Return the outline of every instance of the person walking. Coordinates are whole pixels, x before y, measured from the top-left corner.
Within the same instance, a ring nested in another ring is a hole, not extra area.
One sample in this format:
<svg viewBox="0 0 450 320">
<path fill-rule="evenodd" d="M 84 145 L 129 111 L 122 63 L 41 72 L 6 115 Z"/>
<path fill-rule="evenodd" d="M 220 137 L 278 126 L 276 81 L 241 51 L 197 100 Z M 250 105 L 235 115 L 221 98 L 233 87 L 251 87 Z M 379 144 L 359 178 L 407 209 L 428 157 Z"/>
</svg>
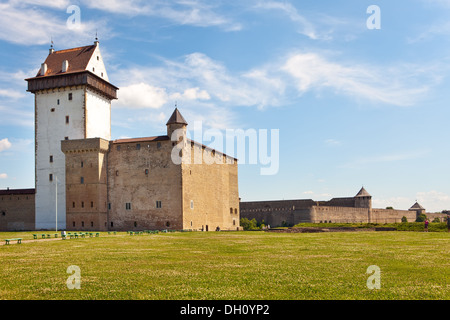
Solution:
<svg viewBox="0 0 450 320">
<path fill-rule="evenodd" d="M 447 215 L 447 222 L 448 232 L 450 232 L 450 215 Z"/>
<path fill-rule="evenodd" d="M 425 232 L 428 232 L 428 226 L 429 222 L 427 218 L 425 221 Z"/>
</svg>

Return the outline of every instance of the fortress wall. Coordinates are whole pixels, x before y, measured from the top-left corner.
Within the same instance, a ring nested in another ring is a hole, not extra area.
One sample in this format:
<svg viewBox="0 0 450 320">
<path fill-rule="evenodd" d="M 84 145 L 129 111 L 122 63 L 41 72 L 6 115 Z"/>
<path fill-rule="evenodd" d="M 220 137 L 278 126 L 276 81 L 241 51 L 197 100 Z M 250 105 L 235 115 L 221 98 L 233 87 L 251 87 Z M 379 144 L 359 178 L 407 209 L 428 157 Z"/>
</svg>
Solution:
<svg viewBox="0 0 450 320">
<path fill-rule="evenodd" d="M 372 221 L 370 222 L 377 223 L 400 223 L 403 216 L 405 216 L 406 217 L 408 222 L 414 222 L 416 219 L 416 211 L 403 210 L 387 209 L 372 209 Z"/>
<path fill-rule="evenodd" d="M 319 205 L 322 206 L 344 207 L 355 207 L 355 199 L 354 197 L 350 197 L 348 198 L 332 198 L 331 200 L 327 201 L 319 201 Z"/>
<path fill-rule="evenodd" d="M 31 230 L 35 230 L 35 196 L 34 189 L 32 193 L 14 193 L 14 190 L 13 190 L 9 192 L 4 192 L 0 194 L 0 231 L 8 231 Z"/>
<path fill-rule="evenodd" d="M 269 209 L 268 208 L 262 209 L 250 209 L 246 207 L 245 208 L 241 207 L 240 212 L 240 218 L 246 218 L 250 220 L 255 219 L 259 222 L 261 222 L 264 220 L 265 225 L 269 225 L 272 227 L 287 226 L 292 226 L 298 223 L 305 222 L 312 222 L 312 213 L 311 208 L 303 208 L 292 210 L 292 207 L 285 209 L 281 208 Z"/>
<path fill-rule="evenodd" d="M 317 223 L 323 222 L 342 223 L 365 223 L 369 222 L 369 212 L 370 212 L 368 208 L 355 208 L 347 207 L 325 206 L 321 207 L 316 205 L 313 209 L 314 213 L 312 222 Z"/>
</svg>

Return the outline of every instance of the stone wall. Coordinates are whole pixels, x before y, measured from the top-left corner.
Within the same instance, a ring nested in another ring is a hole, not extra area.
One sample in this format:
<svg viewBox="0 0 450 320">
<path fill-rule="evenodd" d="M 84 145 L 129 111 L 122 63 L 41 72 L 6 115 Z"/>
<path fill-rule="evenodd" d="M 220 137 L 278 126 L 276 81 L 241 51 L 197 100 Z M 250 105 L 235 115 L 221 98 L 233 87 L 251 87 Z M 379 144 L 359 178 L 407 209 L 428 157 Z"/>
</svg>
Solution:
<svg viewBox="0 0 450 320">
<path fill-rule="evenodd" d="M 181 165 L 174 164 L 171 159 L 172 143 L 167 137 L 162 139 L 143 141 L 132 141 L 124 143 L 111 142 L 108 160 L 108 229 L 113 230 L 183 229 L 182 212 L 182 200 Z"/>
<path fill-rule="evenodd" d="M 238 178 L 238 171 L 237 160 L 229 157 L 219 152 L 205 148 L 201 145 L 196 143 L 189 143 L 187 147 L 190 148 L 190 161 L 186 161 L 182 164 L 183 172 L 182 178 L 183 190 L 183 228 L 187 229 L 213 231 L 218 227 L 222 230 L 238 230 L 240 218 L 239 207 Z M 203 159 L 199 164 L 197 160 L 196 159 Z"/>
<path fill-rule="evenodd" d="M 80 230 L 84 231 L 101 230 L 107 230 L 107 154 L 109 147 L 109 141 L 98 138 L 93 138 L 89 139 L 61 141 L 61 149 L 65 153 L 66 165 L 66 230 Z"/>
<path fill-rule="evenodd" d="M 35 189 L 18 189 L 12 190 L 0 190 L 0 231 L 10 231 L 35 230 Z M 53 224 L 56 225 L 56 216 Z"/>
</svg>

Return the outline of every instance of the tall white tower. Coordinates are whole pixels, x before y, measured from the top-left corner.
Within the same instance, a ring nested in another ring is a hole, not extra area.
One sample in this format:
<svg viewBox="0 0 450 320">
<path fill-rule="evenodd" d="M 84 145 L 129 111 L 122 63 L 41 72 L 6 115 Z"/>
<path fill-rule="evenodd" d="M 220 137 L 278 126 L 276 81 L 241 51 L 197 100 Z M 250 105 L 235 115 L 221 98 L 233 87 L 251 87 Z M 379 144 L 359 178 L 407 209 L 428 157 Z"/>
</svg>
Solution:
<svg viewBox="0 0 450 320">
<path fill-rule="evenodd" d="M 66 229 L 65 169 L 65 157 L 61 150 L 61 141 L 71 139 L 101 138 L 111 140 L 111 101 L 117 98 L 117 87 L 109 83 L 108 78 L 99 47 L 99 42 L 95 41 L 94 45 L 57 51 L 50 49 L 48 56 L 35 77 L 26 79 L 28 83 L 28 91 L 35 94 L 35 180 L 36 192 L 35 199 L 36 229 L 54 229 L 58 224 L 58 229 Z"/>
</svg>

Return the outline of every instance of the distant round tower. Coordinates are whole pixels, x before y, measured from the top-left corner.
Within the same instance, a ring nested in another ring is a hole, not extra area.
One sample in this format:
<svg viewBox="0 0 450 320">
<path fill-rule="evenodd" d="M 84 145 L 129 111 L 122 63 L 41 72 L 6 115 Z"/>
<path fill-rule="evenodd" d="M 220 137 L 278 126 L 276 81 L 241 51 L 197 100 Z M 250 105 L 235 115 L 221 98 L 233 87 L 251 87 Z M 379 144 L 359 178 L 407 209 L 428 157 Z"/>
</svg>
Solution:
<svg viewBox="0 0 450 320">
<path fill-rule="evenodd" d="M 358 208 L 365 208 L 372 209 L 372 196 L 362 187 L 359 192 L 358 192 L 354 198 L 355 200 L 355 207 Z"/>
</svg>

